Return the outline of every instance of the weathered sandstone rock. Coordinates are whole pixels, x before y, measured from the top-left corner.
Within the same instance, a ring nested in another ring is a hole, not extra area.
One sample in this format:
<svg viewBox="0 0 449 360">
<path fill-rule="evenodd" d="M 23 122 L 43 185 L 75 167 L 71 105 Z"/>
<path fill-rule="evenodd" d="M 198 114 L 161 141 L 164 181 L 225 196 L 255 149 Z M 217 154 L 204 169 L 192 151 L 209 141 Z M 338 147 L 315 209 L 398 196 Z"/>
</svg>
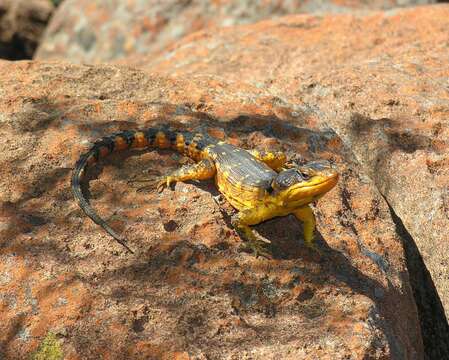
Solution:
<svg viewBox="0 0 449 360">
<path fill-rule="evenodd" d="M 418 317 L 409 281 L 402 244 L 385 201 L 338 135 L 326 125 L 313 109 L 298 106 L 263 89 L 236 80 L 207 75 L 176 79 L 149 75 L 143 71 L 111 66 L 85 66 L 32 62 L 0 62 L 0 331 L 1 352 L 5 358 L 26 358 L 51 332 L 57 336 L 66 359 L 151 359 L 280 359 L 423 359 L 423 350 Z M 127 237 L 136 254 L 130 256 L 84 215 L 72 198 L 69 187 L 71 168 L 90 140 L 120 129 L 151 126 L 160 123 L 190 129 L 204 128 L 220 136 L 226 134 L 233 143 L 246 147 L 277 147 L 309 159 L 324 158 L 335 161 L 342 175 L 338 186 L 316 205 L 321 256 L 308 252 L 301 239 L 301 226 L 291 217 L 275 219 L 256 227 L 259 233 L 274 243 L 274 259 L 256 258 L 238 250 L 240 239 L 228 223 L 232 208 L 218 206 L 211 197 L 216 194 L 212 183 L 176 185 L 173 191 L 138 193 L 127 181 L 145 175 L 148 169 L 166 172 L 179 166 L 180 157 L 167 151 L 112 156 L 91 173 L 90 198 L 94 207 Z"/>
<path fill-rule="evenodd" d="M 173 42 L 193 32 L 207 28 L 213 33 L 215 27 L 248 23 L 264 19 L 288 14 L 318 11 L 327 12 L 348 12 L 390 8 L 398 6 L 433 3 L 435 0 L 375 0 L 371 1 L 335 0 L 314 1 L 310 0 L 282 0 L 270 1 L 248 0 L 222 0 L 218 1 L 200 0 L 187 1 L 183 0 L 126 0 L 65 0 L 58 9 L 50 24 L 45 37 L 36 54 L 36 59 L 64 59 L 74 62 L 101 62 L 141 54 L 149 55 L 157 53 Z"/>
</svg>

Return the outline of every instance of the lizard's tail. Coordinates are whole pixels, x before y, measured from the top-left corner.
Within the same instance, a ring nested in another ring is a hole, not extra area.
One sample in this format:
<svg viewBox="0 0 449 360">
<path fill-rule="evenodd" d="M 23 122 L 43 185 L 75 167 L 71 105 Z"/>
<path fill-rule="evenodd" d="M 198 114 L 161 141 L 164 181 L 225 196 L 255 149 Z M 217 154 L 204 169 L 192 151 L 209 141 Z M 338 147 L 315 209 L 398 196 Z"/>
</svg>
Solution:
<svg viewBox="0 0 449 360">
<path fill-rule="evenodd" d="M 194 135 L 187 132 L 176 132 L 164 129 L 155 129 L 151 128 L 143 131 L 124 131 L 107 136 L 100 139 L 95 142 L 88 152 L 84 153 L 77 162 L 71 178 L 71 188 L 74 196 L 81 208 L 87 216 L 100 226 L 131 253 L 134 253 L 126 244 L 126 238 L 116 233 L 94 210 L 84 196 L 80 184 L 84 174 L 88 168 L 92 166 L 101 158 L 105 157 L 112 152 L 130 149 L 156 148 L 165 149 L 173 149 L 196 160 L 200 158 L 202 149 L 209 144 L 209 140 L 205 138 L 200 134 Z"/>
<path fill-rule="evenodd" d="M 118 242 L 122 245 L 131 253 L 133 252 L 126 244 L 126 239 L 118 234 L 108 225 L 106 221 L 101 218 L 90 205 L 83 195 L 81 188 L 80 181 L 88 163 L 88 159 L 96 152 L 93 147 L 89 152 L 81 156 L 76 165 L 72 175 L 71 184 L 72 192 L 80 207 L 88 217 L 92 219 L 95 223 L 99 225 L 106 231 Z"/>
</svg>

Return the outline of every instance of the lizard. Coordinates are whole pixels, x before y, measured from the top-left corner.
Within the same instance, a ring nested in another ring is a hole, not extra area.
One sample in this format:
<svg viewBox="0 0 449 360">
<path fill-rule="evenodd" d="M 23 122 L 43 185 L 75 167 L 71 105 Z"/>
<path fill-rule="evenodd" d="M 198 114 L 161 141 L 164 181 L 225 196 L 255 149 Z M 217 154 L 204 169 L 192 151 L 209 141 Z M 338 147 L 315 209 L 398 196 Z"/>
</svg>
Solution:
<svg viewBox="0 0 449 360">
<path fill-rule="evenodd" d="M 309 204 L 319 199 L 337 184 L 339 174 L 333 165 L 325 160 L 311 161 L 301 165 L 288 162 L 286 154 L 282 152 L 251 150 L 243 149 L 210 136 L 206 133 L 195 133 L 155 127 L 143 130 L 126 130 L 106 136 L 95 141 L 88 151 L 81 155 L 75 165 L 71 180 L 71 187 L 74 197 L 86 215 L 126 248 L 129 252 L 133 253 L 126 243 L 126 239 L 111 228 L 93 209 L 82 193 L 81 182 L 87 170 L 110 153 L 130 149 L 172 149 L 194 160 L 194 164 L 183 166 L 169 174 L 158 178 L 155 182 L 157 191 L 161 192 L 175 183 L 181 181 L 214 179 L 218 190 L 237 212 L 231 218 L 231 224 L 257 256 L 267 254 L 264 243 L 258 239 L 251 226 L 272 218 L 292 214 L 303 223 L 304 241 L 306 246 L 319 252 L 314 242 L 314 233 L 316 225 L 315 216 Z"/>
</svg>

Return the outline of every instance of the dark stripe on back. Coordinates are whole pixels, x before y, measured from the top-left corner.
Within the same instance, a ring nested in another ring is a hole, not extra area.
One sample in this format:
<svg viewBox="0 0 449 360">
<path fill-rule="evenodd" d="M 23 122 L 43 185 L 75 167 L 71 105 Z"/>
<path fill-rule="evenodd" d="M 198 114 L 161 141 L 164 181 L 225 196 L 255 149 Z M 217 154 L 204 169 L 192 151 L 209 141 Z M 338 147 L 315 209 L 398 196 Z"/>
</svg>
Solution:
<svg viewBox="0 0 449 360">
<path fill-rule="evenodd" d="M 169 130 L 165 131 L 166 136 L 168 139 L 171 145 L 176 145 L 177 135 L 177 133 L 173 131 Z"/>
<path fill-rule="evenodd" d="M 95 146 L 99 148 L 104 147 L 108 148 L 109 152 L 112 153 L 114 149 L 115 145 L 114 139 L 110 136 L 107 136 L 95 142 L 94 145 Z"/>
<path fill-rule="evenodd" d="M 149 144 L 149 145 L 153 145 L 156 137 L 157 132 L 160 131 L 157 129 L 151 128 L 144 131 L 145 135 L 146 138 Z"/>
<path fill-rule="evenodd" d="M 184 136 L 184 140 L 185 146 L 189 147 L 188 146 L 193 142 L 193 134 L 189 132 L 182 132 L 183 138 Z"/>
<path fill-rule="evenodd" d="M 134 137 L 135 132 L 131 130 L 126 130 L 122 132 L 121 132 L 118 134 L 117 135 L 122 137 L 126 142 L 129 148 L 131 146 L 134 140 L 135 135 Z"/>
</svg>

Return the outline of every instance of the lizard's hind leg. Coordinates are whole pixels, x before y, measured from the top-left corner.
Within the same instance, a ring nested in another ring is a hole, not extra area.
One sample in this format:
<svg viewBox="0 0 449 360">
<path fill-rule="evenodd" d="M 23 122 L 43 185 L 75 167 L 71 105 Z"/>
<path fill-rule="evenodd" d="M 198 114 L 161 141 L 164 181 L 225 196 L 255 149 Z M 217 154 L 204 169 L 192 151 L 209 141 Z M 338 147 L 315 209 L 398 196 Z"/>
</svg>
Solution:
<svg viewBox="0 0 449 360">
<path fill-rule="evenodd" d="M 160 178 L 158 182 L 157 187 L 158 192 L 162 192 L 163 189 L 170 186 L 170 184 L 180 181 L 197 180 L 205 180 L 213 178 L 216 172 L 215 164 L 212 160 L 206 158 L 195 164 L 191 165 L 185 165 L 180 168 L 169 175 L 164 177 Z"/>
<path fill-rule="evenodd" d="M 143 177 L 135 177 L 129 180 L 128 181 L 127 183 L 132 186 L 137 183 L 140 184 L 146 183 L 148 185 L 140 186 L 138 187 L 136 191 L 138 192 L 142 192 L 148 190 L 154 190 L 156 187 L 160 179 L 161 175 L 161 173 L 157 170 L 150 169 L 146 173 L 151 176 Z"/>
</svg>

